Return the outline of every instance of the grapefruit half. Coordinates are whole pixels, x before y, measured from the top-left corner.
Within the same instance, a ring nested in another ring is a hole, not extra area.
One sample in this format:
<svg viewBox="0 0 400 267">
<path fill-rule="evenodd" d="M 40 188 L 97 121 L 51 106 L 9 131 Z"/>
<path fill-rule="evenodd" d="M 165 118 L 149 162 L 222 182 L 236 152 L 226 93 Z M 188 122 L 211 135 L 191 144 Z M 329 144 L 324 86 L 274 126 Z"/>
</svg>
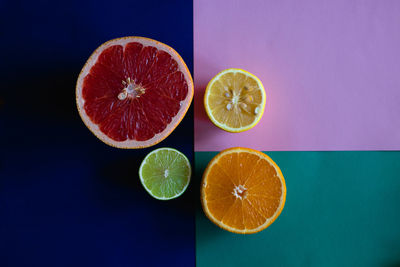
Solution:
<svg viewBox="0 0 400 267">
<path fill-rule="evenodd" d="M 119 148 L 143 148 L 157 144 L 167 137 L 177 126 L 183 118 L 191 103 L 193 96 L 193 81 L 190 73 L 184 61 L 174 49 L 158 41 L 142 37 L 123 37 L 106 42 L 96 49 L 87 61 L 80 73 L 76 87 L 76 100 L 79 113 L 84 123 L 100 140 L 109 145 Z"/>
</svg>

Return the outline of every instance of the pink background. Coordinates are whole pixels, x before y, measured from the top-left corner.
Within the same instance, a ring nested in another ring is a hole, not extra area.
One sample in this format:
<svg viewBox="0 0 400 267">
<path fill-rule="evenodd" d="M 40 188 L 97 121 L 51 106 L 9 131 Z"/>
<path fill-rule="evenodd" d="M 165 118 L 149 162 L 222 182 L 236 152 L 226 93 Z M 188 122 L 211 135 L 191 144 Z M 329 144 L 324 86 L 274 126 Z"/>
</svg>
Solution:
<svg viewBox="0 0 400 267">
<path fill-rule="evenodd" d="M 262 150 L 400 150 L 400 1 L 354 0 L 325 1 L 321 0 L 285 1 L 237 1 L 221 0 L 205 1 L 194 0 L 194 65 L 195 91 L 195 151 L 213 151 L 235 146 L 244 146 Z M 264 116 L 256 127 L 244 133 L 232 134 L 219 129 L 210 122 L 204 110 L 203 101 L 205 86 L 216 73 L 230 67 L 243 68 L 258 76 L 266 88 L 267 104 Z"/>
</svg>

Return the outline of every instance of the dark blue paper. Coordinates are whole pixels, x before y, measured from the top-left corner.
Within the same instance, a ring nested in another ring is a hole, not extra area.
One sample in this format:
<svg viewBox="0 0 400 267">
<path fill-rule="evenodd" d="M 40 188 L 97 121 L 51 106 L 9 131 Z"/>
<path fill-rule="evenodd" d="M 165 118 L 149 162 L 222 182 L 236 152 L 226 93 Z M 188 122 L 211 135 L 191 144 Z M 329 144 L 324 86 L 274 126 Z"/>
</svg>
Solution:
<svg viewBox="0 0 400 267">
<path fill-rule="evenodd" d="M 178 51 L 192 71 L 193 55 L 192 1 L 61 1 L 0 1 L 0 220 L 0 266 L 167 266 L 191 266 L 195 264 L 193 186 L 179 199 L 164 202 L 152 199 L 142 187 L 138 179 L 138 166 L 145 155 L 154 148 L 166 146 L 177 148 L 193 159 L 193 118 L 191 109 L 175 131 L 156 147 L 140 150 L 121 150 L 107 146 L 97 139 L 83 124 L 76 109 L 75 100 L 75 83 L 81 68 L 92 52 L 102 43 L 113 38 L 132 35 L 149 37 L 168 44 Z"/>
</svg>

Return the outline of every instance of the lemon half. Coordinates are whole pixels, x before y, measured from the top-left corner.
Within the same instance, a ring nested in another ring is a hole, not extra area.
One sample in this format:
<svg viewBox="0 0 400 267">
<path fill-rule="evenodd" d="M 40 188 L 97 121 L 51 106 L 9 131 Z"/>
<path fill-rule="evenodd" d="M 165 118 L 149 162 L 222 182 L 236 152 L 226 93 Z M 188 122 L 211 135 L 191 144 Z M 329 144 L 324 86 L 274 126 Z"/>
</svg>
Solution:
<svg viewBox="0 0 400 267">
<path fill-rule="evenodd" d="M 253 128 L 260 120 L 264 111 L 266 100 L 265 90 L 260 80 L 254 75 L 242 69 L 232 68 L 221 71 L 213 78 L 207 86 L 204 97 L 204 104 L 207 114 L 212 122 L 218 127 L 229 132 L 242 132 Z"/>
</svg>

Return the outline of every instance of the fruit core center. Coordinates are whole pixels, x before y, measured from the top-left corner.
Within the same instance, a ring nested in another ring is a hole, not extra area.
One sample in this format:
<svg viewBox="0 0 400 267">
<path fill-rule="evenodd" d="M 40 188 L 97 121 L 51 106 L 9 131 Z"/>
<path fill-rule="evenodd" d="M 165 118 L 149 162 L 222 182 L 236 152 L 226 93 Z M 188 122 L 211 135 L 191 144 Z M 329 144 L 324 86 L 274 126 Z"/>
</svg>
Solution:
<svg viewBox="0 0 400 267">
<path fill-rule="evenodd" d="M 239 186 L 235 186 L 235 187 L 232 193 L 235 197 L 241 199 L 241 200 L 246 198 L 247 193 L 247 189 L 244 186 L 240 185 Z"/>
<path fill-rule="evenodd" d="M 124 86 L 124 87 L 118 95 L 118 99 L 121 100 L 125 100 L 123 99 L 129 98 L 133 99 L 134 98 L 138 98 L 143 94 L 145 93 L 145 88 L 140 85 L 133 83 L 135 82 L 128 77 L 126 80 L 122 81 L 122 83 Z"/>
<path fill-rule="evenodd" d="M 169 171 L 167 168 L 164 172 L 164 176 L 166 179 L 169 175 Z"/>
<path fill-rule="evenodd" d="M 232 103 L 236 105 L 237 103 L 238 105 L 239 100 L 239 96 L 238 95 L 234 95 L 232 98 Z"/>
<path fill-rule="evenodd" d="M 233 88 L 225 88 L 225 93 L 223 94 L 225 98 L 226 108 L 228 110 L 234 110 L 236 111 L 240 109 L 245 112 L 253 112 L 255 116 L 259 113 L 260 109 L 257 105 L 254 109 L 254 100 L 252 94 L 251 96 L 252 88 L 245 86 L 241 88 L 240 92 L 236 92 L 231 89 Z"/>
</svg>

